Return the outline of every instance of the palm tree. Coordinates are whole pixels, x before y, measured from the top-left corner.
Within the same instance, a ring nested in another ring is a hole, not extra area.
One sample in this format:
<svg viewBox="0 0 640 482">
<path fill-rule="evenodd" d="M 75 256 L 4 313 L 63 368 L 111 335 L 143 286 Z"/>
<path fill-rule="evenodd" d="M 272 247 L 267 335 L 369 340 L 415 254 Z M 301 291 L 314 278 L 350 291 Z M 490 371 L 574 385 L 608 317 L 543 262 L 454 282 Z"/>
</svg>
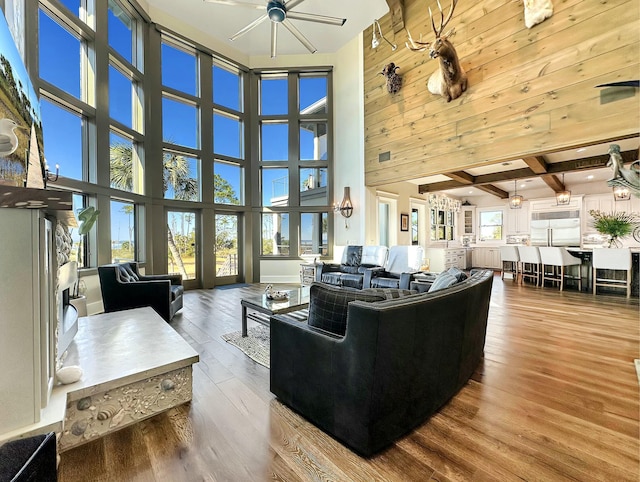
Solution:
<svg viewBox="0 0 640 482">
<path fill-rule="evenodd" d="M 163 190 L 165 194 L 170 187 L 174 192 L 176 199 L 185 200 L 196 200 L 198 188 L 196 179 L 189 177 L 189 169 L 188 160 L 183 156 L 176 154 L 163 152 Z M 129 191 L 133 191 L 133 176 L 132 145 L 124 143 L 115 143 L 110 146 L 110 185 L 114 188 Z M 167 225 L 168 235 L 168 246 L 171 254 L 178 267 L 179 272 L 184 278 L 188 277 L 181 255 L 175 242 L 174 236 L 169 225 Z"/>
</svg>

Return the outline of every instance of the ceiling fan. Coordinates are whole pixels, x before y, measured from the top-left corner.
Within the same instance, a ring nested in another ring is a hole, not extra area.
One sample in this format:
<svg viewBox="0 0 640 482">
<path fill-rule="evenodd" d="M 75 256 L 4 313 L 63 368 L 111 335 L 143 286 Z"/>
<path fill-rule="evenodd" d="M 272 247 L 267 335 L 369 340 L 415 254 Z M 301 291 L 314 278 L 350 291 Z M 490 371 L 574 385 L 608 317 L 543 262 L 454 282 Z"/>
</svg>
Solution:
<svg viewBox="0 0 640 482">
<path fill-rule="evenodd" d="M 268 0 L 265 5 L 259 5 L 233 0 L 203 0 L 207 2 L 232 6 L 242 7 L 259 10 L 266 10 L 266 15 L 260 17 L 233 35 L 230 39 L 232 41 L 245 34 L 267 20 L 271 20 L 271 58 L 276 57 L 278 24 L 281 24 L 291 32 L 311 53 L 315 53 L 317 50 L 309 40 L 291 23 L 290 19 L 322 23 L 330 25 L 341 26 L 346 22 L 346 18 L 340 18 L 321 15 L 298 12 L 290 11 L 305 0 Z"/>
</svg>

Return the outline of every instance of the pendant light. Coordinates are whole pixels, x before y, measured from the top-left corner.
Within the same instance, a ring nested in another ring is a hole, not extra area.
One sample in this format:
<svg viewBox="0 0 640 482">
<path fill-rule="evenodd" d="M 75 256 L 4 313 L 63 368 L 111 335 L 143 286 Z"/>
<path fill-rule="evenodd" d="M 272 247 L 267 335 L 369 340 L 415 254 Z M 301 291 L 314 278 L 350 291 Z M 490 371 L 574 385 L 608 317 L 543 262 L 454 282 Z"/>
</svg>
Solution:
<svg viewBox="0 0 640 482">
<path fill-rule="evenodd" d="M 567 190 L 565 185 L 564 178 L 564 172 L 562 175 L 562 179 L 563 191 L 560 191 L 556 192 L 556 197 L 557 205 L 567 205 L 570 203 L 571 195 L 571 191 Z"/>
<path fill-rule="evenodd" d="M 519 209 L 522 207 L 523 201 L 523 196 L 517 194 L 517 180 L 514 180 L 514 194 L 509 200 L 509 205 L 511 209 Z"/>
</svg>

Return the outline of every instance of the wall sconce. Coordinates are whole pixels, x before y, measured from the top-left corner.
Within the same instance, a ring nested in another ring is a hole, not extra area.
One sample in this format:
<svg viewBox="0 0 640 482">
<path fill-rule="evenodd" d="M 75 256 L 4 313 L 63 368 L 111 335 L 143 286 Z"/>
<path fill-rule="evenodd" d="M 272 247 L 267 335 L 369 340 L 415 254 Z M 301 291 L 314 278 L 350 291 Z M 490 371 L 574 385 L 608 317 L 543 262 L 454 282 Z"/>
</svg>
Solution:
<svg viewBox="0 0 640 482">
<path fill-rule="evenodd" d="M 517 194 L 517 180 L 514 180 L 514 194 L 509 200 L 509 205 L 511 209 L 519 209 L 523 206 L 522 205 L 524 199 L 523 196 Z"/>
<path fill-rule="evenodd" d="M 44 187 L 46 188 L 48 182 L 55 182 L 58 180 L 59 174 L 59 166 L 60 165 L 56 164 L 55 169 L 55 175 L 50 172 L 48 164 L 45 161 L 45 171 L 43 177 Z"/>
<path fill-rule="evenodd" d="M 392 51 L 394 51 L 397 49 L 397 45 L 389 41 L 382 33 L 381 28 L 379 22 L 375 19 L 373 25 L 373 35 L 371 44 L 373 49 L 376 49 L 380 45 L 380 41 L 378 38 L 376 31 L 376 26 L 378 30 L 378 33 L 382 39 L 386 41 L 391 47 Z"/>
<path fill-rule="evenodd" d="M 348 218 L 352 216 L 353 210 L 353 206 L 352 202 L 350 198 L 350 187 L 346 186 L 344 189 L 344 193 L 342 201 L 338 204 L 334 204 L 334 210 L 336 213 L 340 213 L 343 217 Z"/>
<path fill-rule="evenodd" d="M 557 192 L 556 193 L 556 197 L 557 205 L 567 205 L 570 203 L 571 195 L 571 191 L 567 190 L 565 185 L 564 178 L 564 172 L 562 175 L 562 183 L 565 190 Z"/>
<path fill-rule="evenodd" d="M 619 185 L 617 185 L 613 187 L 613 192 L 614 200 L 617 201 L 621 201 L 630 200 L 631 195 L 630 191 L 627 187 Z"/>
</svg>

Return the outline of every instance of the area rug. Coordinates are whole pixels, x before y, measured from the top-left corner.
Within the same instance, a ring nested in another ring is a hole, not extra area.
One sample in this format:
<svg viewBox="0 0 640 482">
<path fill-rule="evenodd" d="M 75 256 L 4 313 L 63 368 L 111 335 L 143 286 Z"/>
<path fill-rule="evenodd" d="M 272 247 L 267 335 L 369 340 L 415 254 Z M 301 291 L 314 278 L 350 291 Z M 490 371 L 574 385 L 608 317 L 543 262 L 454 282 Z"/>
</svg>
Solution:
<svg viewBox="0 0 640 482">
<path fill-rule="evenodd" d="M 640 382 L 640 359 L 635 359 L 634 362 L 638 378 L 639 384 Z"/>
<path fill-rule="evenodd" d="M 247 329 L 248 337 L 241 337 L 241 331 L 238 331 L 222 335 L 223 339 L 232 345 L 237 347 L 249 357 L 258 363 L 268 368 L 270 367 L 270 336 L 269 327 L 264 325 L 258 325 Z"/>
</svg>

